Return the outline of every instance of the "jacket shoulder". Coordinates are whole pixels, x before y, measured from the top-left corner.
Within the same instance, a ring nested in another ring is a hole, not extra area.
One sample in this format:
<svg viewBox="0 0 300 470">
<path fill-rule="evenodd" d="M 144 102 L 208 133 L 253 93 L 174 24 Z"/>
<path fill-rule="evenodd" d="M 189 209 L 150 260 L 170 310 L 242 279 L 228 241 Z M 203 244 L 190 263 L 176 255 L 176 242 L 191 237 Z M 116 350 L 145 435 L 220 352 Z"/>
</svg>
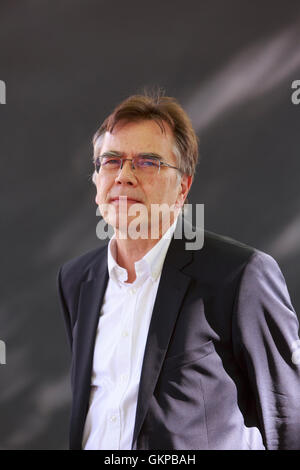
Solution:
<svg viewBox="0 0 300 470">
<path fill-rule="evenodd" d="M 206 256 L 212 256 L 216 260 L 220 260 L 220 262 L 238 262 L 245 261 L 249 260 L 254 253 L 258 251 L 257 249 L 251 246 L 224 235 L 208 231 L 205 231 L 204 235 L 204 239 L 203 252 Z"/>
<path fill-rule="evenodd" d="M 247 265 L 255 255 L 261 255 L 262 258 L 269 256 L 253 247 L 227 236 L 208 231 L 204 231 L 204 243 L 202 249 L 193 251 L 194 259 L 194 263 L 195 275 L 199 274 L 199 269 L 201 266 L 201 273 L 204 269 L 206 280 L 214 282 L 221 283 L 226 279 L 233 279 L 239 276 Z"/>
<path fill-rule="evenodd" d="M 106 253 L 107 249 L 107 245 L 91 250 L 79 256 L 73 258 L 67 261 L 61 266 L 60 270 L 63 283 L 72 282 L 73 285 L 86 280 L 89 274 L 96 266 L 99 263 Z"/>
<path fill-rule="evenodd" d="M 213 251 L 215 255 L 218 255 L 222 257 L 228 257 L 226 256 L 242 259 L 247 259 L 252 256 L 254 252 L 258 251 L 257 249 L 249 245 L 227 236 L 208 231 L 205 231 L 204 238 L 204 248 L 208 252 Z"/>
</svg>

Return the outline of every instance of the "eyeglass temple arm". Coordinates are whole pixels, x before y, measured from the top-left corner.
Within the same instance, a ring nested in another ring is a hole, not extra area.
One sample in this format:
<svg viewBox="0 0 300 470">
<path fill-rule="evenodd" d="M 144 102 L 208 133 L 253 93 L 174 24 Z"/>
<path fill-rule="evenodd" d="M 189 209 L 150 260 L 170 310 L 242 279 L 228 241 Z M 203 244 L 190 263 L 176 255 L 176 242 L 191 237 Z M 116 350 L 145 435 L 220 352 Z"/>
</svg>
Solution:
<svg viewBox="0 0 300 470">
<path fill-rule="evenodd" d="M 179 168 L 171 165 L 165 162 L 160 161 L 160 165 L 166 166 L 171 168 L 176 169 L 181 172 L 183 171 Z"/>
</svg>

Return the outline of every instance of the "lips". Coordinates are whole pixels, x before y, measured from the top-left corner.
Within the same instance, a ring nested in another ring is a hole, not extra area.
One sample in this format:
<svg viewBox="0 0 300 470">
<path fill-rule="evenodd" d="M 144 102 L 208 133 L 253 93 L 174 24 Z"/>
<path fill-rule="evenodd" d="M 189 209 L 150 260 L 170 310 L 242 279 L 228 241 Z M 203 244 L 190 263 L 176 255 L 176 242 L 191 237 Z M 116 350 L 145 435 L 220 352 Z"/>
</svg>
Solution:
<svg viewBox="0 0 300 470">
<path fill-rule="evenodd" d="M 124 196 L 119 196 L 111 198 L 110 197 L 110 202 L 115 202 L 124 201 L 130 202 L 141 203 L 141 201 L 130 197 L 128 196 L 122 195 Z"/>
</svg>

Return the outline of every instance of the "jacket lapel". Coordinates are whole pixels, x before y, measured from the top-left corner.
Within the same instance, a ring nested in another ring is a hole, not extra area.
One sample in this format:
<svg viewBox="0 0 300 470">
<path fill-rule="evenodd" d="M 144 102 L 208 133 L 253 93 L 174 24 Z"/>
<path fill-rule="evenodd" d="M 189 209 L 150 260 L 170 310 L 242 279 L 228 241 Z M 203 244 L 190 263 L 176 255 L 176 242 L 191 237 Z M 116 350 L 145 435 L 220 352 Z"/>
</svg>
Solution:
<svg viewBox="0 0 300 470">
<path fill-rule="evenodd" d="M 149 406 L 150 401 L 154 391 L 177 318 L 185 294 L 188 288 L 191 278 L 180 270 L 185 266 L 190 263 L 193 258 L 192 251 L 185 251 L 183 246 L 184 240 L 176 240 L 172 238 L 163 268 L 151 319 L 145 350 L 142 369 L 138 398 L 135 426 L 132 445 L 132 449 L 136 449 L 137 439 L 139 434 Z"/>
<path fill-rule="evenodd" d="M 107 247 L 101 253 L 94 267 L 90 271 L 88 280 L 84 281 L 81 286 L 78 308 L 78 318 L 73 333 L 73 352 L 72 363 L 74 366 L 72 373 L 73 391 L 74 389 L 71 423 L 71 433 L 70 437 L 71 447 L 80 449 L 83 430 L 89 399 L 92 368 L 95 339 L 98 325 L 99 315 L 105 292 L 108 280 L 107 259 Z"/>
</svg>

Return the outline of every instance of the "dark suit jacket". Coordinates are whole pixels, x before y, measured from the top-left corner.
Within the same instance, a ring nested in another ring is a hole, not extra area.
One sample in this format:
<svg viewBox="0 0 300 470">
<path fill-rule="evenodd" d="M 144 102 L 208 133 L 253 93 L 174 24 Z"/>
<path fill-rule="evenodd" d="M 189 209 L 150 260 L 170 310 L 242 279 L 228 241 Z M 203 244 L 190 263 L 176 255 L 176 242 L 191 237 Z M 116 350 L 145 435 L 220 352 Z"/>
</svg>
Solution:
<svg viewBox="0 0 300 470">
<path fill-rule="evenodd" d="M 300 381 L 299 366 L 292 361 L 292 343 L 298 339 L 298 321 L 292 306 L 283 276 L 276 262 L 270 256 L 228 238 L 205 231 L 204 247 L 197 251 L 185 251 L 185 240 L 171 240 L 161 275 L 146 345 L 141 376 L 132 449 L 300 449 Z M 70 449 L 81 449 L 83 429 L 88 408 L 94 345 L 99 315 L 108 279 L 107 245 L 64 264 L 58 273 L 58 290 L 68 336 L 72 350 L 71 377 L 73 396 L 70 430 Z"/>
</svg>

